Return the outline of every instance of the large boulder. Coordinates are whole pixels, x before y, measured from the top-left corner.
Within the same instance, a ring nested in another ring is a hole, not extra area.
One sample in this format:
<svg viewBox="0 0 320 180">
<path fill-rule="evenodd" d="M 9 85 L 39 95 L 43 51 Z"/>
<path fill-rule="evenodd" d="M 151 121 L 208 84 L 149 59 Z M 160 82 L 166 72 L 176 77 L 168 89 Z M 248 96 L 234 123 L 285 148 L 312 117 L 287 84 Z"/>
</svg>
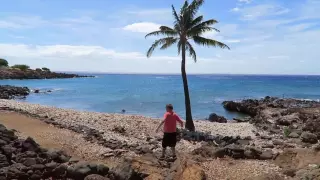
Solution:
<svg viewBox="0 0 320 180">
<path fill-rule="evenodd" d="M 317 136 L 315 134 L 307 132 L 303 132 L 300 137 L 301 137 L 302 142 L 308 143 L 315 144 L 318 142 Z"/>
<path fill-rule="evenodd" d="M 10 164 L 9 163 L 6 156 L 2 154 L 0 154 L 0 168 L 6 167 Z"/>
<path fill-rule="evenodd" d="M 109 168 L 102 164 L 98 163 L 80 162 L 77 163 L 72 165 L 67 168 L 67 177 L 69 178 L 82 179 L 89 175 L 93 174 L 106 175 L 108 174 L 109 170 Z"/>
<path fill-rule="evenodd" d="M 278 118 L 276 122 L 278 125 L 287 126 L 292 125 L 290 124 L 295 123 L 299 121 L 300 121 L 299 116 L 297 113 L 292 114 L 283 116 L 282 115 L 279 119 Z"/>
<path fill-rule="evenodd" d="M 201 147 L 194 150 L 193 150 L 192 154 L 198 156 L 200 156 L 200 158 L 208 159 L 209 158 L 221 158 L 225 156 L 226 154 L 226 153 L 224 148 L 220 148 L 208 145 L 203 145 L 205 146 L 201 146 Z"/>
<path fill-rule="evenodd" d="M 35 142 L 33 138 L 29 137 L 22 143 L 22 150 L 25 151 L 38 151 L 40 150 L 40 146 Z"/>
<path fill-rule="evenodd" d="M 204 171 L 201 167 L 201 166 L 186 156 L 183 155 L 175 161 L 172 165 L 170 169 L 168 176 L 167 174 L 167 179 L 182 180 L 205 180 L 206 178 L 205 172 Z"/>
<path fill-rule="evenodd" d="M 306 131 L 308 131 L 314 133 L 320 140 L 320 117 L 315 119 L 312 118 L 308 119 L 304 124 L 303 130 Z"/>
<path fill-rule="evenodd" d="M 114 178 L 114 179 L 121 180 L 140 180 L 144 179 L 138 174 L 140 173 L 136 172 L 132 166 L 132 161 L 127 159 L 125 160 L 112 170 L 112 174 Z"/>
<path fill-rule="evenodd" d="M 224 108 L 229 111 L 242 113 L 245 114 L 249 115 L 253 117 L 256 116 L 260 109 L 259 106 L 259 101 L 257 100 L 247 99 L 249 100 L 244 100 L 240 102 L 229 101 L 225 101 L 222 103 Z"/>
<path fill-rule="evenodd" d="M 225 117 L 217 115 L 218 114 L 213 113 L 212 112 L 209 116 L 208 120 L 211 122 L 226 123 L 227 123 L 227 119 Z"/>
<path fill-rule="evenodd" d="M 308 167 L 310 168 L 302 169 L 296 172 L 296 177 L 297 179 L 310 180 L 319 180 L 320 178 L 320 167 L 316 167 L 314 168 Z"/>
</svg>

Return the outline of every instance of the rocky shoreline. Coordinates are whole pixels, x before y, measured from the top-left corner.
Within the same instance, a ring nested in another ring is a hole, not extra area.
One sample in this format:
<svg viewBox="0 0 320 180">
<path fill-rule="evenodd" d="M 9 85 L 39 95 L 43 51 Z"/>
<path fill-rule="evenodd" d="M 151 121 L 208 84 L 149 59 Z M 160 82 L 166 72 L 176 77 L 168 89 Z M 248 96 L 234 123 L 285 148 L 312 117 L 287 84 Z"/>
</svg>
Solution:
<svg viewBox="0 0 320 180">
<path fill-rule="evenodd" d="M 301 100 L 293 99 L 283 99 L 272 97 L 267 97 L 260 100 L 255 100 L 251 99 L 245 100 L 238 102 L 229 101 L 223 102 L 225 109 L 242 113 L 252 117 L 247 119 L 247 120 L 259 128 L 274 134 L 281 134 L 280 138 L 284 138 L 301 139 L 301 144 L 306 143 L 316 144 L 320 138 L 320 102 L 314 101 Z"/>
<path fill-rule="evenodd" d="M 42 71 L 44 70 L 39 71 L 30 69 L 24 70 L 22 70 L 14 68 L 0 68 L 0 80 L 3 79 L 17 79 L 21 80 L 26 79 L 55 79 L 74 78 L 80 78 L 89 77 L 93 77 L 95 76 L 80 75 L 76 74 L 60 73 L 53 72 L 49 71 Z"/>
<path fill-rule="evenodd" d="M 0 99 L 8 99 L 21 98 L 25 98 L 30 92 L 29 88 L 25 87 L 19 87 L 7 85 L 0 85 Z"/>
</svg>

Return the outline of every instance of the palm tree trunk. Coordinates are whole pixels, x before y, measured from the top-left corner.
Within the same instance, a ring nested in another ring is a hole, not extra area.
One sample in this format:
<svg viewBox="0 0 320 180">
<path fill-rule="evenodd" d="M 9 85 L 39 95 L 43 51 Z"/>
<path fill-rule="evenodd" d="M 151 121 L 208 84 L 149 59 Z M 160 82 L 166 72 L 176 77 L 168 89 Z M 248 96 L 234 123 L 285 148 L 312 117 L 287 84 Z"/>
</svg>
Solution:
<svg viewBox="0 0 320 180">
<path fill-rule="evenodd" d="M 185 43 L 183 43 L 182 46 L 182 57 L 181 70 L 183 82 L 184 89 L 185 101 L 186 119 L 186 121 L 185 128 L 189 130 L 190 131 L 195 131 L 195 128 L 192 117 L 191 106 L 189 93 L 187 77 L 185 68 L 186 54 L 185 56 L 186 51 L 185 47 Z"/>
</svg>

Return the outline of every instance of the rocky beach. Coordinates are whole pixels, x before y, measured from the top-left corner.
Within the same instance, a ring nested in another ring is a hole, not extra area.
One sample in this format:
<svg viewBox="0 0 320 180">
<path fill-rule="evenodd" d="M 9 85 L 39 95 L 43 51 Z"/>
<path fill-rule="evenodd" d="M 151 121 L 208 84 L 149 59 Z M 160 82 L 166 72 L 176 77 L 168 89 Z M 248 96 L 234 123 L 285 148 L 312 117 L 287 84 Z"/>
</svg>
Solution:
<svg viewBox="0 0 320 180">
<path fill-rule="evenodd" d="M 196 132 L 191 132 L 181 129 L 178 137 L 179 141 L 177 148 L 178 154 L 178 160 L 170 159 L 159 161 L 161 146 L 161 133 L 156 134 L 154 131 L 160 120 L 136 115 L 110 114 L 70 110 L 21 102 L 11 100 L 0 100 L 1 113 L 0 122 L 18 131 L 20 136 L 24 138 L 30 136 L 44 145 L 56 143 L 55 148 L 62 149 L 66 156 L 75 156 L 82 160 L 102 162 L 116 174 L 125 174 L 121 179 L 130 179 L 131 176 L 142 179 L 252 179 L 260 180 L 267 179 L 319 179 L 320 165 L 319 139 L 317 127 L 319 110 L 319 103 L 312 101 L 304 101 L 266 97 L 260 100 L 247 100 L 240 102 L 224 102 L 224 107 L 230 110 L 240 111 L 252 116 L 241 120 L 246 122 L 229 121 L 225 123 L 212 122 L 203 120 L 195 121 Z M 36 134 L 25 127 L 35 128 L 41 124 L 41 129 L 49 129 L 40 131 Z M 111 179 L 116 177 L 107 174 L 103 176 Z M 20 127 L 22 121 L 29 122 Z M 283 124 L 284 120 L 289 121 Z M 316 123 L 312 126 L 308 124 Z"/>
</svg>

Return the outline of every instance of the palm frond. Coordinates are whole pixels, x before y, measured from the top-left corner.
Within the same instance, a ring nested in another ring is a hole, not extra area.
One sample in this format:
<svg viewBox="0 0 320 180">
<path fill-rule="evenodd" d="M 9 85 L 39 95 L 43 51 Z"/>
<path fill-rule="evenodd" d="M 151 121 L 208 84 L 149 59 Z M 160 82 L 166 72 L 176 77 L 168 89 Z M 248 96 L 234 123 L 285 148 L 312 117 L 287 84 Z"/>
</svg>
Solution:
<svg viewBox="0 0 320 180">
<path fill-rule="evenodd" d="M 146 38 L 150 36 L 156 36 L 160 35 L 169 36 L 175 36 L 179 34 L 174 30 L 172 29 L 168 29 L 166 30 L 162 30 L 152 32 L 147 34 L 145 37 Z M 161 29 L 161 27 L 159 28 Z"/>
<path fill-rule="evenodd" d="M 186 0 L 185 1 L 182 7 L 181 8 L 180 13 L 182 13 L 186 11 L 189 5 L 188 1 Z M 179 14 L 182 15 L 184 14 Z"/>
<path fill-rule="evenodd" d="M 197 18 L 195 18 L 195 16 L 197 12 L 200 7 L 204 2 L 204 0 L 193 0 L 191 4 L 186 8 L 182 8 L 181 12 L 182 18 L 180 18 L 184 28 L 186 29 L 190 29 L 188 28 L 192 27 L 198 23 L 200 23 L 202 21 L 201 17 Z M 196 20 L 196 22 L 193 21 Z M 193 24 L 194 23 L 196 24 Z"/>
<path fill-rule="evenodd" d="M 189 35 L 187 36 L 199 36 L 203 34 L 205 32 L 212 31 L 221 32 L 217 29 L 209 26 L 214 24 L 218 22 L 217 21 L 213 19 L 210 20 L 208 20 L 200 23 L 188 30 L 187 34 Z"/>
<path fill-rule="evenodd" d="M 188 37 L 197 36 L 201 36 L 203 33 L 211 31 L 221 32 L 217 29 L 212 27 L 203 26 L 205 27 L 193 28 L 187 31 L 187 35 Z"/>
<path fill-rule="evenodd" d="M 193 19 L 196 14 L 201 6 L 203 5 L 204 1 L 205 0 L 193 0 L 193 1 L 189 6 L 190 15 L 192 19 Z"/>
<path fill-rule="evenodd" d="M 193 36 L 193 39 L 196 44 L 206 46 L 221 47 L 219 48 L 226 49 L 224 48 L 230 49 L 227 45 L 221 42 L 215 40 L 209 39 L 199 36 Z"/>
<path fill-rule="evenodd" d="M 176 11 L 173 5 L 172 6 L 172 12 L 175 20 L 174 23 L 174 28 L 179 34 L 181 30 L 181 20 Z"/>
<path fill-rule="evenodd" d="M 200 23 L 193 27 L 193 28 L 197 28 L 206 26 L 210 26 L 215 24 L 219 22 L 218 21 L 214 19 L 209 19 L 211 20 L 204 21 Z"/>
<path fill-rule="evenodd" d="M 172 6 L 172 11 L 174 18 L 176 22 L 176 23 L 180 23 L 180 19 L 173 5 Z"/>
<path fill-rule="evenodd" d="M 193 27 L 199 24 L 203 21 L 203 16 L 201 16 L 203 15 L 199 16 L 192 21 L 189 27 L 189 28 L 192 27 Z"/>
<path fill-rule="evenodd" d="M 152 54 L 156 47 L 157 47 L 164 44 L 170 39 L 175 38 L 173 37 L 165 37 L 167 38 L 163 38 L 155 41 L 151 46 L 147 52 L 147 57 L 151 57 Z"/>
<path fill-rule="evenodd" d="M 169 27 L 165 26 L 160 26 L 159 30 L 160 29 L 162 31 L 175 31 L 175 30 Z"/>
<path fill-rule="evenodd" d="M 193 58 L 192 59 L 195 61 L 193 62 L 197 62 L 197 56 L 195 51 L 192 45 L 187 41 L 186 44 L 186 50 L 190 51 L 189 52 L 189 56 Z"/>
<path fill-rule="evenodd" d="M 174 44 L 178 41 L 178 38 L 171 38 L 169 39 L 170 38 L 166 39 L 165 43 L 162 45 L 163 46 L 159 48 L 162 50 L 167 49 L 169 47 Z"/>
</svg>

